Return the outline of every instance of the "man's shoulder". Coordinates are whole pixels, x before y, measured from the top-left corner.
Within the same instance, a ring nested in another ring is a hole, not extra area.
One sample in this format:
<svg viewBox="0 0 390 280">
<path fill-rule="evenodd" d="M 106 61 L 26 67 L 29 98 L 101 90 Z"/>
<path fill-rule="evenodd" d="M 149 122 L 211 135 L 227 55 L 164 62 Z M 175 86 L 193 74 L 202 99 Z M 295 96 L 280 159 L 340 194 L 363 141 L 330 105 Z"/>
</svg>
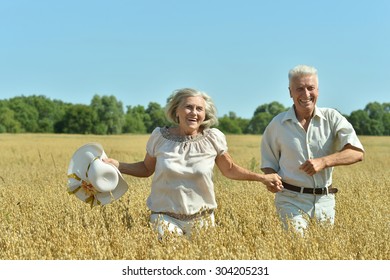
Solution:
<svg viewBox="0 0 390 280">
<path fill-rule="evenodd" d="M 294 112 L 292 108 L 290 108 L 285 111 L 279 113 L 275 116 L 273 117 L 273 121 L 279 122 L 283 122 L 284 120 L 291 119 L 294 117 Z"/>
<path fill-rule="evenodd" d="M 325 107 L 317 107 L 318 113 L 326 118 L 342 117 L 342 115 L 337 109 Z"/>
<path fill-rule="evenodd" d="M 289 110 L 285 111 L 284 111 L 277 114 L 274 118 L 274 119 L 281 120 L 288 116 L 288 114 Z"/>
<path fill-rule="evenodd" d="M 279 127 L 283 126 L 283 124 L 286 120 L 290 119 L 288 116 L 288 111 L 285 111 L 278 114 L 271 119 L 267 126 L 267 130 L 272 130 L 272 131 L 276 129 L 276 131 Z"/>
</svg>

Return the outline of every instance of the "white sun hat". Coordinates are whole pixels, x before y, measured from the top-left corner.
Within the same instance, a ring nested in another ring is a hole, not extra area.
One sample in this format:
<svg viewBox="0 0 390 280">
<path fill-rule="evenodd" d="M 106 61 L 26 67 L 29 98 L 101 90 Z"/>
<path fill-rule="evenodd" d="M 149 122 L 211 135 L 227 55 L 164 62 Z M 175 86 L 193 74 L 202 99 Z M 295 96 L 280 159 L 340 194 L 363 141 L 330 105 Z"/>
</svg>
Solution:
<svg viewBox="0 0 390 280">
<path fill-rule="evenodd" d="M 114 165 L 102 161 L 107 158 L 102 146 L 98 143 L 88 143 L 79 148 L 72 156 L 68 169 L 68 192 L 75 195 L 76 197 L 85 202 L 90 203 L 91 207 L 98 205 L 103 205 L 108 204 L 118 199 L 128 191 L 128 186 L 121 173 Z"/>
</svg>

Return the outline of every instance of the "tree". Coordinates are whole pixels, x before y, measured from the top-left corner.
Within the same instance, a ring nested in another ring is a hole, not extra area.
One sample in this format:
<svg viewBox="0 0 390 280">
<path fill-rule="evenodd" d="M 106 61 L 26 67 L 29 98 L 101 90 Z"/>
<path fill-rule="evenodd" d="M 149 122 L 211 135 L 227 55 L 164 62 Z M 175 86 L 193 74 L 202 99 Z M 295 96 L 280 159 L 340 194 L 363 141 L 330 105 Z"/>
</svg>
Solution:
<svg viewBox="0 0 390 280">
<path fill-rule="evenodd" d="M 257 107 L 253 115 L 254 116 L 258 114 L 259 113 L 268 113 L 273 117 L 277 115 L 282 112 L 286 111 L 286 109 L 282 104 L 275 101 L 268 104 L 264 104 Z"/>
<path fill-rule="evenodd" d="M 145 125 L 148 133 L 151 133 L 156 127 L 160 127 L 164 126 L 169 125 L 169 123 L 165 116 L 165 112 L 163 108 L 162 108 L 160 104 L 154 102 L 150 102 L 145 112 L 149 115 L 149 119 L 145 121 Z"/>
<path fill-rule="evenodd" d="M 264 104 L 257 107 L 254 113 L 252 118 L 249 122 L 248 127 L 246 131 L 246 133 L 257 134 L 262 134 L 269 123 L 272 119 L 274 117 L 280 113 L 286 111 L 286 109 L 282 104 L 275 101 L 268 104 Z"/>
<path fill-rule="evenodd" d="M 389 135 L 390 125 L 390 116 L 389 118 L 390 103 L 385 103 L 381 104 L 377 102 L 372 102 L 367 104 L 363 110 L 353 111 L 349 117 L 347 117 L 355 129 L 356 133 L 360 135 Z"/>
<path fill-rule="evenodd" d="M 81 134 L 90 134 L 94 133 L 95 129 L 95 125 L 98 119 L 97 116 L 96 111 L 89 106 L 85 105 L 77 104 L 69 107 L 65 114 L 61 125 L 63 129 L 62 133 Z"/>
<path fill-rule="evenodd" d="M 354 128 L 356 133 L 359 135 L 370 135 L 370 127 L 369 129 L 370 123 L 370 119 L 366 111 L 362 110 L 356 110 L 358 111 L 353 111 L 348 119 Z"/>
<path fill-rule="evenodd" d="M 42 95 L 38 96 L 34 95 L 26 98 L 26 102 L 37 110 L 38 114 L 38 118 L 37 123 L 38 123 L 38 127 L 36 132 L 45 133 L 51 133 L 55 132 L 55 127 L 56 123 L 60 121 L 63 117 L 65 113 L 65 108 L 66 108 L 65 104 L 61 101 L 56 100 L 52 101 L 52 100 Z"/>
<path fill-rule="evenodd" d="M 0 133 L 17 133 L 21 131 L 21 127 L 19 122 L 15 119 L 15 112 L 4 104 L 0 103 Z"/>
<path fill-rule="evenodd" d="M 390 113 L 390 103 L 382 103 L 382 106 L 385 113 Z"/>
<path fill-rule="evenodd" d="M 383 119 L 383 135 L 390 136 L 390 113 L 388 112 L 384 114 Z"/>
<path fill-rule="evenodd" d="M 381 121 L 384 114 L 385 113 L 384 106 L 377 102 L 370 102 L 372 103 L 368 103 L 365 108 L 364 111 L 366 111 L 369 118 L 375 120 Z"/>
<path fill-rule="evenodd" d="M 123 132 L 126 133 L 146 133 L 147 131 L 145 124 L 146 121 L 149 121 L 150 117 L 147 114 L 144 107 L 140 105 L 134 107 L 130 106 L 127 107 L 127 111 L 125 115 L 125 122 L 123 128 Z"/>
<path fill-rule="evenodd" d="M 242 134 L 242 130 L 238 122 L 235 114 L 231 112 L 229 112 L 229 116 L 225 115 L 221 118 L 218 119 L 219 123 L 218 127 L 221 131 L 225 133 L 238 134 Z"/>
<path fill-rule="evenodd" d="M 266 112 L 259 112 L 261 113 L 257 113 L 250 121 L 248 127 L 248 132 L 252 134 L 262 134 L 269 123 L 272 119 L 273 117 L 270 113 Z"/>
<path fill-rule="evenodd" d="M 218 119 L 219 123 L 218 127 L 222 132 L 226 133 L 235 134 L 239 134 L 248 133 L 248 131 L 249 119 L 246 119 L 238 117 L 235 112 L 229 112 L 228 115 L 224 115 L 223 117 Z"/>
<path fill-rule="evenodd" d="M 36 108 L 32 105 L 27 102 L 27 97 L 22 96 L 20 97 L 15 97 L 10 99 L 8 103 L 9 108 L 14 111 L 15 120 L 19 122 L 21 127 L 21 132 L 35 132 L 39 131 L 38 118 L 39 120 L 39 114 Z"/>
<path fill-rule="evenodd" d="M 8 100 L 0 100 L 0 133 L 17 133 L 21 132 L 42 133 L 82 133 L 105 134 L 136 133 L 150 133 L 157 127 L 170 125 L 165 116 L 164 108 L 157 103 L 151 101 L 146 109 L 142 106 L 127 106 L 127 113 L 123 113 L 123 104 L 113 96 L 103 96 L 95 95 L 91 101 L 90 105 L 85 105 L 66 103 L 59 100 L 53 100 L 41 95 L 15 97 Z M 244 119 L 237 116 L 233 111 L 219 119 L 219 129 L 224 132 L 238 134 L 244 133 L 257 134 L 263 133 L 266 127 L 273 117 L 287 109 L 281 104 L 277 102 L 272 102 L 257 107 L 251 119 Z M 371 102 L 366 105 L 364 109 L 352 112 L 350 116 L 344 115 L 351 123 L 358 135 L 390 135 L 390 103 Z"/>
<path fill-rule="evenodd" d="M 92 100 L 90 105 L 92 109 L 96 112 L 97 118 L 97 122 L 94 133 L 99 134 L 118 134 L 122 133 L 122 127 L 124 123 L 124 117 L 123 106 L 122 102 L 118 101 L 115 96 L 105 96 L 101 97 L 97 95 L 95 95 Z"/>
<path fill-rule="evenodd" d="M 369 130 L 368 135 L 383 135 L 384 131 L 384 127 L 383 124 L 382 119 L 380 120 L 374 119 L 370 119 L 369 126 Z"/>
</svg>

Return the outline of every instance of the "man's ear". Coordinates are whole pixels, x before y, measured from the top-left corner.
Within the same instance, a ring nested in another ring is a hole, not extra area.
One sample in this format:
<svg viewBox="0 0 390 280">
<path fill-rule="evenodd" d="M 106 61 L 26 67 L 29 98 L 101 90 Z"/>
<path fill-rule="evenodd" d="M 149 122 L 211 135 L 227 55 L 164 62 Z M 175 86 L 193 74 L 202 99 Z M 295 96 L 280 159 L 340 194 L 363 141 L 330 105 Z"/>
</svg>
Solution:
<svg viewBox="0 0 390 280">
<path fill-rule="evenodd" d="M 291 90 L 289 86 L 288 90 L 289 88 L 290 97 L 292 98 Z"/>
</svg>

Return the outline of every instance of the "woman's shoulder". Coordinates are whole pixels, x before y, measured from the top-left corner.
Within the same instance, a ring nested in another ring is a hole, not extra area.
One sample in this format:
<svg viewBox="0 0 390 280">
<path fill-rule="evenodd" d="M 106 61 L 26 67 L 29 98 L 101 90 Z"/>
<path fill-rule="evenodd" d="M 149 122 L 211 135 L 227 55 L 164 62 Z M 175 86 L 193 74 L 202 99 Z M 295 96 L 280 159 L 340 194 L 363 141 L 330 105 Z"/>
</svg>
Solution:
<svg viewBox="0 0 390 280">
<path fill-rule="evenodd" d="M 205 131 L 205 138 L 214 146 L 218 153 L 219 154 L 221 154 L 227 151 L 228 150 L 227 145 L 226 137 L 224 133 L 218 129 L 216 128 L 210 128 Z"/>
<path fill-rule="evenodd" d="M 226 143 L 226 137 L 224 133 L 218 129 L 216 128 L 210 128 L 204 131 L 205 138 L 206 138 L 213 142 L 221 143 Z"/>
<path fill-rule="evenodd" d="M 206 129 L 204 134 L 207 135 L 213 136 L 216 137 L 221 137 L 225 138 L 225 134 L 222 131 L 217 128 L 213 127 L 214 128 L 210 128 Z"/>
<path fill-rule="evenodd" d="M 162 129 L 165 127 L 157 127 L 155 128 L 154 128 L 151 134 L 151 137 L 157 137 L 161 135 L 162 135 Z"/>
</svg>

